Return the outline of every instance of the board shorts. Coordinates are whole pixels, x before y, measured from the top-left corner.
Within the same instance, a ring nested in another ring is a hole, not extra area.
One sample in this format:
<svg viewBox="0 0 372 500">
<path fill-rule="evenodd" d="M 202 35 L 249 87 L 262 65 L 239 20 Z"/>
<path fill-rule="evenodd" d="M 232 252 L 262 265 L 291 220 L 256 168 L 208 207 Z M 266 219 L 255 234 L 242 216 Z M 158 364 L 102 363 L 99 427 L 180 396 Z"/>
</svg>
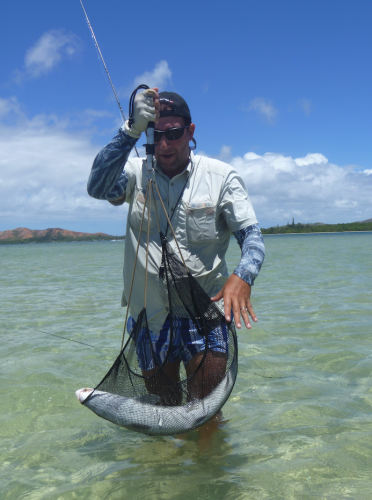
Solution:
<svg viewBox="0 0 372 500">
<path fill-rule="evenodd" d="M 206 349 L 205 337 L 199 334 L 193 322 L 188 318 L 173 318 L 176 327 L 174 329 L 174 338 L 171 346 L 170 318 L 168 315 L 160 332 L 156 334 L 149 330 L 149 337 L 146 332 L 146 328 L 141 328 L 136 342 L 137 354 L 141 370 L 149 370 L 154 368 L 158 365 L 167 362 L 182 360 L 185 366 L 186 366 L 193 356 Z M 226 324 L 221 324 L 219 327 L 212 331 L 208 337 L 207 344 L 207 348 L 212 351 L 223 353 L 228 355 L 228 329 Z M 130 316 L 127 323 L 127 331 L 130 335 L 136 326 L 135 320 Z M 155 364 L 154 354 L 157 360 Z"/>
</svg>

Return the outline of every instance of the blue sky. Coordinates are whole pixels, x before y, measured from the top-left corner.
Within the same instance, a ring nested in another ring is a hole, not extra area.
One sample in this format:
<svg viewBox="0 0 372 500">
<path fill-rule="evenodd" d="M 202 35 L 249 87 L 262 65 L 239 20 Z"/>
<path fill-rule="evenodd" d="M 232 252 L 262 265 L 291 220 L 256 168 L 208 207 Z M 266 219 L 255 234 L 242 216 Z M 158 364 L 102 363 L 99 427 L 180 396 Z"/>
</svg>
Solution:
<svg viewBox="0 0 372 500">
<path fill-rule="evenodd" d="M 349 222 L 372 218 L 371 110 L 372 106 L 372 3 L 368 1 L 296 1 L 170 2 L 136 2 L 85 0 L 84 4 L 124 110 L 127 115 L 129 94 L 137 82 L 157 85 L 163 90 L 173 90 L 183 95 L 189 104 L 196 127 L 197 152 L 227 161 L 237 168 L 246 182 L 261 227 L 296 221 L 307 222 Z M 89 198 L 85 188 L 92 161 L 102 145 L 109 141 L 121 124 L 118 110 L 89 32 L 79 0 L 29 2 L 24 0 L 13 0 L 2 5 L 0 37 L 2 52 L 0 75 L 0 231 L 20 227 L 36 229 L 55 227 L 91 232 L 125 233 L 126 206 L 118 208 Z"/>
</svg>

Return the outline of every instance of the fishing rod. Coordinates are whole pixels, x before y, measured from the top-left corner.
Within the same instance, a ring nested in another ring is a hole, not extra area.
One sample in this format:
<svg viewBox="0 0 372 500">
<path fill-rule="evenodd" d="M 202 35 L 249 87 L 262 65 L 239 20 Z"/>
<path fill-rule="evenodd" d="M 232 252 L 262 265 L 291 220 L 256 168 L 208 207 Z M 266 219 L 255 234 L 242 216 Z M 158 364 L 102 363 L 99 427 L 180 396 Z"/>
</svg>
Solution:
<svg viewBox="0 0 372 500">
<path fill-rule="evenodd" d="M 101 51 L 99 47 L 98 43 L 86 12 L 83 4 L 82 0 L 80 0 L 80 3 L 82 8 L 90 31 L 95 45 L 97 49 L 102 62 L 106 73 L 110 83 L 118 105 L 124 122 L 126 121 L 126 119 L 119 100 L 112 81 L 106 65 Z M 136 146 L 134 146 L 136 152 L 138 157 L 139 157 L 139 155 Z"/>
</svg>

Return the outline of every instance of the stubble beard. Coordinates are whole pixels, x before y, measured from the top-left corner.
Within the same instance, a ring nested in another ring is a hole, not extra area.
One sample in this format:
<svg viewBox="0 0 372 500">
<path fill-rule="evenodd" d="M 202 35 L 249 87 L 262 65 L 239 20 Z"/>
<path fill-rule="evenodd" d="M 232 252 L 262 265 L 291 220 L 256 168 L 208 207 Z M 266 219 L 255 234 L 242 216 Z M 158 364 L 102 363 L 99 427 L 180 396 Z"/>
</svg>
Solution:
<svg viewBox="0 0 372 500">
<path fill-rule="evenodd" d="M 182 159 L 178 154 L 172 164 L 163 164 L 160 159 L 156 161 L 162 170 L 166 175 L 171 174 L 172 176 L 177 175 L 183 171 L 187 166 L 189 162 L 190 154 L 189 147 L 187 143 L 187 150 L 182 151 Z"/>
</svg>

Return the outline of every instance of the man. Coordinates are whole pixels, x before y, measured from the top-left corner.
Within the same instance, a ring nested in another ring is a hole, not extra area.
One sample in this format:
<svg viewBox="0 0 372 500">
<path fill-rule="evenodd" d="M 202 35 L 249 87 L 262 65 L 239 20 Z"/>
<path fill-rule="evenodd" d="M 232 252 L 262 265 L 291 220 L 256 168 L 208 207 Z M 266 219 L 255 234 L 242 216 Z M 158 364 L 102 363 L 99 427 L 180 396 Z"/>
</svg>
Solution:
<svg viewBox="0 0 372 500">
<path fill-rule="evenodd" d="M 130 316 L 127 327 L 128 331 L 132 330 L 143 307 L 146 266 L 147 222 L 150 217 L 150 235 L 146 308 L 153 349 L 160 360 L 168 359 L 162 368 L 175 381 L 179 380 L 179 368 L 181 360 L 177 353 L 181 344 L 187 348 L 181 356 L 188 376 L 195 371 L 205 349 L 195 331 L 187 331 L 185 318 L 179 318 L 180 331 L 172 346 L 173 351 L 169 356 L 169 333 L 168 300 L 166 287 L 159 275 L 161 260 L 161 247 L 158 224 L 153 206 L 156 205 L 162 231 L 172 247 L 176 246 L 160 201 L 156 195 L 150 214 L 143 210 L 148 179 L 153 176 L 171 222 L 177 242 L 189 271 L 214 301 L 223 304 L 226 321 L 232 321 L 231 311 L 237 328 L 241 328 L 241 316 L 247 328 L 251 328 L 250 319 L 257 321 L 250 299 L 251 288 L 264 259 L 264 246 L 262 236 L 244 183 L 235 170 L 227 164 L 193 154 L 188 143 L 194 140 L 195 125 L 192 121 L 189 108 L 184 99 L 176 93 L 158 92 L 158 87 L 135 95 L 133 110 L 133 123 L 126 122 L 111 142 L 103 148 L 94 161 L 88 184 L 88 193 L 95 198 L 107 200 L 114 205 L 129 204 L 124 261 L 124 288 L 122 305 L 127 306 L 137 246 L 139 240 L 138 260 L 130 305 Z M 128 159 L 131 150 L 150 121 L 155 121 L 155 151 L 154 172 L 149 174 L 144 161 L 140 159 Z M 235 235 L 242 250 L 242 258 L 234 273 L 229 277 L 225 260 L 231 232 Z M 210 352 L 213 370 L 223 372 L 226 347 L 217 344 Z M 157 367 L 145 361 L 147 347 L 139 345 L 137 351 L 141 368 L 145 377 L 156 373 Z M 200 388 L 190 387 L 191 397 L 200 397 Z M 217 376 L 206 391 L 204 385 L 204 396 L 219 382 Z M 142 213 L 145 219 L 140 233 Z"/>
</svg>

